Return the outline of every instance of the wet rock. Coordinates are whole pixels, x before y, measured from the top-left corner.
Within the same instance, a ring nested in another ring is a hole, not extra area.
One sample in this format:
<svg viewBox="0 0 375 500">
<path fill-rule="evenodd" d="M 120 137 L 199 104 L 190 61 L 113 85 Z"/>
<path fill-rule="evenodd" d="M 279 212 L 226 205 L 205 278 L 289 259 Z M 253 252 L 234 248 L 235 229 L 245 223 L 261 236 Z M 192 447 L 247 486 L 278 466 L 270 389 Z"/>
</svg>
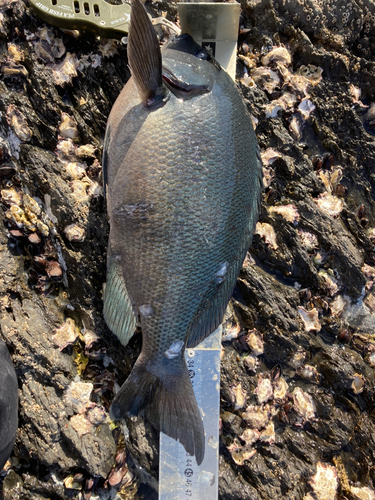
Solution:
<svg viewBox="0 0 375 500">
<path fill-rule="evenodd" d="M 80 455 L 80 461 L 85 469 L 91 474 L 96 476 L 107 477 L 114 463 L 116 448 L 109 425 L 104 423 L 97 432 L 93 426 L 86 434 L 78 433 L 76 428 L 71 425 L 66 426 L 63 430 L 63 434 L 66 441 L 71 446 L 74 452 Z"/>
<path fill-rule="evenodd" d="M 243 427 L 242 423 L 242 419 L 238 416 L 232 413 L 228 412 L 224 412 L 221 416 L 223 427 L 226 432 L 230 432 L 234 434 L 235 435 L 240 435 Z"/>
<path fill-rule="evenodd" d="M 219 498 L 231 500 L 245 500 L 249 499 L 254 500 L 261 498 L 254 487 L 249 484 L 242 476 L 236 473 L 236 467 L 228 464 L 221 455 L 219 461 L 220 466 L 219 471 Z"/>
<path fill-rule="evenodd" d="M 20 499 L 19 493 L 22 489 L 23 482 L 21 477 L 12 470 L 10 470 L 6 476 L 3 482 L 3 488 L 4 500 Z"/>
</svg>

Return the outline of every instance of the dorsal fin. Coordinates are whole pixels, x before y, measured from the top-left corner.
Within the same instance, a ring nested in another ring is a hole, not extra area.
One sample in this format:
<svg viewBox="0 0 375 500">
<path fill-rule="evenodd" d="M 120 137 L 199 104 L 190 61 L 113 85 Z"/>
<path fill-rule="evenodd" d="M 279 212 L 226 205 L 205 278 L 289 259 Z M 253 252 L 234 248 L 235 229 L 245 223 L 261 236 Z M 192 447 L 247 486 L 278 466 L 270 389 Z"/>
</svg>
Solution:
<svg viewBox="0 0 375 500">
<path fill-rule="evenodd" d="M 132 0 L 131 7 L 132 6 L 128 40 L 128 55 L 129 65 L 137 86 L 142 101 L 145 106 L 150 106 L 159 100 L 163 97 L 162 70 L 162 63 L 160 47 L 155 31 L 149 18 L 140 0 Z"/>
</svg>

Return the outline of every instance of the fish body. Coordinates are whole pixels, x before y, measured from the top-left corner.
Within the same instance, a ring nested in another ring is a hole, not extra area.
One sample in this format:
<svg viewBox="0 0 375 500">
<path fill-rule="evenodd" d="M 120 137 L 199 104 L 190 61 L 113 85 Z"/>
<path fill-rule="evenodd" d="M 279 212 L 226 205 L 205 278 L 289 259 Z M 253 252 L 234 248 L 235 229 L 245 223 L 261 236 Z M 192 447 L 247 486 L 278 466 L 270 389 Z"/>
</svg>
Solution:
<svg viewBox="0 0 375 500">
<path fill-rule="evenodd" d="M 16 435 L 18 424 L 18 386 L 17 377 L 7 348 L 4 342 L 0 339 L 0 378 L 1 382 L 0 393 L 0 471 L 2 470 L 12 451 Z"/>
<path fill-rule="evenodd" d="M 117 99 L 108 120 L 103 164 L 105 169 L 107 200 L 110 223 L 107 282 L 104 297 L 104 315 L 108 325 L 124 344 L 128 342 L 138 321 L 142 329 L 142 351 L 130 375 L 115 397 L 111 409 L 114 418 L 138 414 L 142 409 L 153 426 L 181 442 L 200 464 L 204 455 L 204 429 L 189 377 L 184 357 L 185 348 L 195 346 L 216 329 L 221 322 L 250 242 L 257 218 L 261 185 L 261 165 L 256 138 L 247 109 L 234 83 L 225 71 L 220 69 L 215 61 L 187 35 L 178 38 L 163 49 L 161 66 L 160 50 L 152 27 L 139 0 L 133 0 L 128 53 L 132 76 Z"/>
</svg>

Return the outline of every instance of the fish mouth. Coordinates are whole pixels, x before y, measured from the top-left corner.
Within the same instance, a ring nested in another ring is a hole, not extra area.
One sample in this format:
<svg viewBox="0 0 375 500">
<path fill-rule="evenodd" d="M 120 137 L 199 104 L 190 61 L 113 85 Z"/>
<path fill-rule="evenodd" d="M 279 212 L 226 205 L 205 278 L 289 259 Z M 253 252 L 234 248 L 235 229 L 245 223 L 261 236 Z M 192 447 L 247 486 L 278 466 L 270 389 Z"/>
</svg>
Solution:
<svg viewBox="0 0 375 500">
<path fill-rule="evenodd" d="M 170 71 L 163 66 L 162 71 L 162 78 L 164 82 L 167 87 L 177 98 L 185 100 L 210 92 L 208 85 L 198 85 L 186 83 L 185 81 L 179 79 Z"/>
</svg>

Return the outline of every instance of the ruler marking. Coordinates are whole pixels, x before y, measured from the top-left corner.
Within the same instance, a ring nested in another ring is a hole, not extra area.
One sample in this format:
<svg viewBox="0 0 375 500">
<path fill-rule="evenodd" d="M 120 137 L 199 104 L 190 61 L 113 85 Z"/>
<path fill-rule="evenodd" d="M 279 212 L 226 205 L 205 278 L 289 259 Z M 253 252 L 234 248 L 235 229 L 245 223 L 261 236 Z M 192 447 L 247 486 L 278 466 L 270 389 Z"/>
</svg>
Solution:
<svg viewBox="0 0 375 500">
<path fill-rule="evenodd" d="M 218 437 L 220 368 L 221 330 L 221 326 L 210 337 L 194 349 L 187 349 L 186 354 L 186 362 L 196 398 L 202 415 L 205 429 L 205 438 L 206 442 L 204 459 L 201 465 L 197 465 L 195 457 L 188 454 L 180 443 L 161 433 L 160 438 L 159 491 L 159 500 L 217 500 L 218 496 Z"/>
</svg>

